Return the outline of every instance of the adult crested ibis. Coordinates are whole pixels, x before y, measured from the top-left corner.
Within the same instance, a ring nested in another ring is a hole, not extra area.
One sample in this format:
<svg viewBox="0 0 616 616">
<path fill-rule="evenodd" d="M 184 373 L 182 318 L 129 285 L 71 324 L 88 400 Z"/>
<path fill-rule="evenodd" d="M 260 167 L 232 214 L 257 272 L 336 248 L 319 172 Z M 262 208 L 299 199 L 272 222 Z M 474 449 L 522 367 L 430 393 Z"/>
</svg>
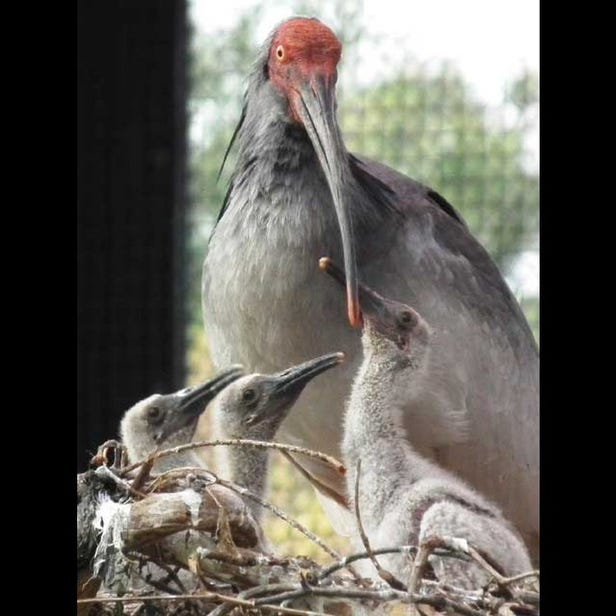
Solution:
<svg viewBox="0 0 616 616">
<path fill-rule="evenodd" d="M 347 468 L 347 492 L 354 496 L 359 463 L 358 503 L 366 533 L 374 549 L 396 545 L 419 545 L 431 537 L 454 537 L 468 540 L 507 576 L 528 572 L 531 568 L 529 556 L 522 540 L 494 505 L 459 479 L 416 452 L 407 439 L 402 423 L 408 401 L 413 402 L 429 374 L 426 370 L 432 350 L 433 332 L 424 318 L 408 305 L 386 299 L 360 283 L 359 295 L 364 321 L 362 338 L 363 360 L 353 383 L 345 414 L 342 448 L 343 460 Z M 490 580 L 490 575 L 476 563 L 443 557 L 432 557 L 432 566 L 439 581 L 470 589 L 484 587 Z M 399 554 L 384 558 L 388 566 L 400 579 L 408 579 L 410 562 L 407 556 Z M 322 268 L 344 285 L 345 275 L 328 260 L 322 259 Z M 363 544 L 356 535 L 355 540 L 358 550 Z"/>
<path fill-rule="evenodd" d="M 343 351 L 347 359 L 342 369 L 323 376 L 317 386 L 310 385 L 281 428 L 280 437 L 335 455 L 339 453 L 344 402 L 361 358 L 360 337 L 355 329 L 361 320 L 357 278 L 384 296 L 413 306 L 430 321 L 434 332 L 424 385 L 402 418 L 413 446 L 496 501 L 532 542 L 538 538 L 539 425 L 538 392 L 538 350 L 524 315 L 492 259 L 473 236 L 456 210 L 440 194 L 384 165 L 347 152 L 337 121 L 335 87 L 342 46 L 333 31 L 316 19 L 291 18 L 275 29 L 261 50 L 249 78 L 241 120 L 233 137 L 239 148 L 231 181 L 204 263 L 202 286 L 204 319 L 214 363 L 220 367 L 237 361 L 250 370 L 269 373 L 335 349 Z M 347 280 L 346 300 L 314 264 L 323 254 L 343 263 Z M 341 479 L 311 465 L 310 472 L 343 492 Z"/>
</svg>

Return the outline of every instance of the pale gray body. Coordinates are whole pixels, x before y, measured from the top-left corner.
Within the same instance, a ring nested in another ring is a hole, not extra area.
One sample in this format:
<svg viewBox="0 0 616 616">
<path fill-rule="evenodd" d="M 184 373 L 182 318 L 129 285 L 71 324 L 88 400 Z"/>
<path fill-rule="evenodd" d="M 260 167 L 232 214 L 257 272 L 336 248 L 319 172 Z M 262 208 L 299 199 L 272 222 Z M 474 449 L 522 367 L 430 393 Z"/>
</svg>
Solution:
<svg viewBox="0 0 616 616">
<path fill-rule="evenodd" d="M 463 477 L 477 489 L 496 500 L 527 537 L 538 536 L 539 426 L 538 393 L 538 351 L 524 316 L 493 262 L 442 198 L 425 187 L 380 164 L 348 158 L 355 171 L 346 174 L 352 200 L 359 278 L 384 296 L 410 304 L 429 319 L 436 334 L 423 389 L 404 407 L 403 422 L 413 446 Z M 213 359 L 217 367 L 239 361 L 250 371 L 270 372 L 332 350 L 342 350 L 348 359 L 342 368 L 309 386 L 281 429 L 281 438 L 339 456 L 344 402 L 361 359 L 360 335 L 348 326 L 345 301 L 332 281 L 318 272 L 317 260 L 324 255 L 342 261 L 339 229 L 326 179 L 303 128 L 289 122 L 286 100 L 264 79 L 260 56 L 249 83 L 242 127 L 238 134 L 238 160 L 224 210 L 211 238 L 203 272 L 203 304 L 205 325 Z M 323 469 L 310 469 L 333 486 L 337 480 Z"/>
<path fill-rule="evenodd" d="M 242 422 L 242 410 L 239 404 L 239 397 L 242 389 L 259 379 L 260 375 L 249 375 L 240 379 L 228 387 L 217 399 L 214 416 L 214 437 L 221 439 L 244 439 L 264 441 L 272 441 L 279 427 L 278 422 L 264 421 L 251 426 Z M 245 446 L 221 446 L 216 449 L 217 470 L 222 475 L 241 485 L 262 498 L 265 496 L 269 462 L 269 453 L 268 449 Z M 261 520 L 265 509 L 257 502 L 247 497 L 246 503 L 256 520 Z"/>
<path fill-rule="evenodd" d="M 365 358 L 355 379 L 345 415 L 344 437 L 342 447 L 344 461 L 348 469 L 347 485 L 350 493 L 354 494 L 356 478 L 357 460 L 361 460 L 359 491 L 359 508 L 366 533 L 373 548 L 420 544 L 431 536 L 463 538 L 479 550 L 506 575 L 514 575 L 531 570 L 531 562 L 522 540 L 497 507 L 456 477 L 420 455 L 410 446 L 402 425 L 406 398 L 412 389 L 420 387 L 425 378 L 429 349 L 418 349 L 421 345 L 410 342 L 415 349 L 414 365 L 401 365 L 392 344 L 385 342 L 367 327 L 363 337 Z M 431 557 L 430 562 L 439 581 L 469 589 L 478 589 L 489 582 L 489 574 L 477 564 L 445 557 Z M 408 580 L 411 562 L 407 555 L 391 555 L 380 558 L 381 563 L 400 579 Z M 364 565 L 364 572 L 374 575 L 371 565 Z M 356 548 L 362 549 L 362 541 L 355 537 Z"/>
</svg>

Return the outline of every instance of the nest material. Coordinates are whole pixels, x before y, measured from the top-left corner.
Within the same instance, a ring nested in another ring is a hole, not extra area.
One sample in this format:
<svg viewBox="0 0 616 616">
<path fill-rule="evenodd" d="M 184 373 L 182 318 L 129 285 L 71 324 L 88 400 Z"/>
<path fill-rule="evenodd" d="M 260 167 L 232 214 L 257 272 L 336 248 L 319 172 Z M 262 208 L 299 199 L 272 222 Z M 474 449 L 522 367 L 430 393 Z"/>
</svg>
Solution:
<svg viewBox="0 0 616 616">
<path fill-rule="evenodd" d="M 92 614 L 181 616 L 192 614 L 352 614 L 358 612 L 384 612 L 396 605 L 395 613 L 515 616 L 539 614 L 538 571 L 513 578 L 503 578 L 466 542 L 451 538 L 435 538 L 421 546 L 402 546 L 372 551 L 364 536 L 365 552 L 343 558 L 308 530 L 268 502 L 202 468 L 180 468 L 155 476 L 150 474 L 154 458 L 126 468 L 119 444 L 111 441 L 100 447 L 91 469 L 77 476 L 78 505 L 77 509 L 78 615 Z M 245 504 L 245 498 L 256 500 L 318 543 L 335 561 L 326 567 L 302 556 L 281 558 L 271 553 L 263 532 Z M 487 587 L 471 591 L 448 587 L 430 579 L 428 557 L 435 552 L 452 557 L 474 560 L 491 573 L 492 581 Z M 409 580 L 397 580 L 377 564 L 379 554 L 397 552 L 406 553 L 413 563 Z M 370 557 L 379 571 L 379 579 L 362 579 L 353 568 L 352 562 Z"/>
</svg>

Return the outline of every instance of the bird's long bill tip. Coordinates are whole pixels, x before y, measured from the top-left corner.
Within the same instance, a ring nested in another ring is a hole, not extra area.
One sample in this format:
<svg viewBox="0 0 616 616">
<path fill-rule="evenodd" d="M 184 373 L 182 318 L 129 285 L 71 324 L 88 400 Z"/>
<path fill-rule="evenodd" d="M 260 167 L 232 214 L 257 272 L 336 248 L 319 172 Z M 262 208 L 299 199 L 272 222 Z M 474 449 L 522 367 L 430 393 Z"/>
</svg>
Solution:
<svg viewBox="0 0 616 616">
<path fill-rule="evenodd" d="M 349 323 L 354 328 L 358 328 L 362 326 L 362 318 L 357 289 L 358 288 L 352 289 L 347 282 L 347 306 Z"/>
<path fill-rule="evenodd" d="M 319 266 L 320 270 L 328 274 L 342 285 L 346 286 L 347 300 L 347 313 L 349 321 L 352 327 L 356 328 L 361 326 L 363 322 L 362 318 L 357 285 L 353 286 L 351 279 L 347 277 L 343 271 L 334 263 L 330 257 L 321 257 L 319 260 Z"/>
</svg>

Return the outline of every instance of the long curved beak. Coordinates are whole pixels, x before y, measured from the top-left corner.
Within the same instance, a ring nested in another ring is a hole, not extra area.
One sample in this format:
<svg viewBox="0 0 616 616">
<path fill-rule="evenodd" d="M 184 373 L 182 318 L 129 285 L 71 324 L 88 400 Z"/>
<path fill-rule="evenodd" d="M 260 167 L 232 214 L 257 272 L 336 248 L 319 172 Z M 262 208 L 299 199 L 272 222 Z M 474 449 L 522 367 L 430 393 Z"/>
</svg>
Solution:
<svg viewBox="0 0 616 616">
<path fill-rule="evenodd" d="M 359 281 L 357 282 L 358 292 L 358 296 L 361 303 L 362 312 L 369 316 L 383 318 L 387 311 L 386 301 L 377 293 Z M 344 271 L 339 268 L 329 257 L 323 257 L 319 259 L 319 268 L 329 275 L 341 285 L 345 287 L 347 282 Z M 362 318 L 360 313 L 360 323 Z"/>
<path fill-rule="evenodd" d="M 163 442 L 172 434 L 186 426 L 203 412 L 208 404 L 223 390 L 230 384 L 245 374 L 243 366 L 235 365 L 222 371 L 211 379 L 192 388 L 183 389 L 173 395 L 177 401 L 161 430 L 156 436 L 156 442 Z"/>
<path fill-rule="evenodd" d="M 292 101 L 297 115 L 301 119 L 314 148 L 327 180 L 332 195 L 341 236 L 346 276 L 346 290 L 348 318 L 351 326 L 357 327 L 361 324 L 360 309 L 357 287 L 357 268 L 353 230 L 348 197 L 349 191 L 345 192 L 346 182 L 350 177 L 350 170 L 348 164 L 348 155 L 336 120 L 335 109 L 335 76 L 316 75 L 311 78 L 309 83 L 296 90 L 297 95 Z"/>
</svg>

